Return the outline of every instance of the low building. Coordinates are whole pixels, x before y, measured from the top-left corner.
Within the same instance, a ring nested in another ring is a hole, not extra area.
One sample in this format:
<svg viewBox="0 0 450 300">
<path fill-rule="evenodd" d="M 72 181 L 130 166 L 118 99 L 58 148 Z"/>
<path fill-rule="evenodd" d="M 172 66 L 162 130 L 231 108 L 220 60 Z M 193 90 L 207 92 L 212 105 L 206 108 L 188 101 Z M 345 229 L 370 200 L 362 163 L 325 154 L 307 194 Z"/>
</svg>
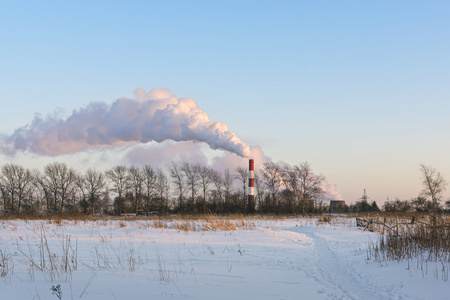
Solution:
<svg viewBox="0 0 450 300">
<path fill-rule="evenodd" d="M 344 212 L 345 208 L 345 201 L 343 200 L 332 200 L 330 201 L 329 212 L 333 213 L 337 213 Z"/>
</svg>

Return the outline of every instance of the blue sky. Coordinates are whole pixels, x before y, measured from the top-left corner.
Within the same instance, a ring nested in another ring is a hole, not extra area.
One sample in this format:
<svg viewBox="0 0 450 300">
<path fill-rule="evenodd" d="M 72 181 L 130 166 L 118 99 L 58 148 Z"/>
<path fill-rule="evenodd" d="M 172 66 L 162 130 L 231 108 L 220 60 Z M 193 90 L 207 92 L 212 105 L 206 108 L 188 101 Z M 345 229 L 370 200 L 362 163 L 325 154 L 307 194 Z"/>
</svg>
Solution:
<svg viewBox="0 0 450 300">
<path fill-rule="evenodd" d="M 212 120 L 223 122 L 248 144 L 261 146 L 265 154 L 275 161 L 285 161 L 292 164 L 309 161 L 316 172 L 325 175 L 330 183 L 335 183 L 345 200 L 350 202 L 361 196 L 364 188 L 372 199 L 378 202 L 399 197 L 405 199 L 417 196 L 420 190 L 419 163 L 433 165 L 450 181 L 450 98 L 450 1 L 147 1 L 0 1 L 0 133 L 7 134 L 31 121 L 35 113 L 48 114 L 60 109 L 68 113 L 93 101 L 111 102 L 121 97 L 132 97 L 134 89 L 168 88 L 177 97 L 193 98 Z"/>
</svg>

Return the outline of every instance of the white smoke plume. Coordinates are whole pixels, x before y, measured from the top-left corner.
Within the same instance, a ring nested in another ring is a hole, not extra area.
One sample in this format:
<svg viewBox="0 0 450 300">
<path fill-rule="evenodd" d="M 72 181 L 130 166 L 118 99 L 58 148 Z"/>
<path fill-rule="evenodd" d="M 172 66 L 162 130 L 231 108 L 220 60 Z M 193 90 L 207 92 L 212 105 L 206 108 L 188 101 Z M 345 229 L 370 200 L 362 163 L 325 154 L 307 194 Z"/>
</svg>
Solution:
<svg viewBox="0 0 450 300">
<path fill-rule="evenodd" d="M 50 115 L 44 118 L 37 115 L 31 123 L 16 130 L 10 136 L 0 136 L 0 152 L 6 155 L 14 155 L 20 162 L 28 157 L 30 162 L 43 161 L 41 156 L 63 156 L 68 160 L 86 160 L 79 165 L 91 165 L 95 160 L 95 165 L 121 163 L 135 165 L 151 163 L 154 167 L 168 168 L 172 161 L 196 163 L 210 166 L 214 169 L 223 171 L 227 168 L 232 171 L 239 167 L 248 166 L 248 157 L 255 158 L 255 170 L 262 169 L 264 163 L 272 160 L 264 154 L 259 146 L 249 147 L 244 143 L 223 123 L 211 121 L 206 113 L 200 109 L 194 100 L 186 98 L 177 98 L 166 89 L 154 89 L 147 92 L 138 88 L 133 99 L 121 98 L 111 104 L 93 103 L 74 111 L 66 119 Z M 328 200 L 337 200 L 342 199 L 335 185 L 324 182 L 322 188 L 325 192 L 324 198 Z M 122 149 L 123 156 L 118 162 L 116 154 L 108 155 L 109 151 L 97 151 L 91 150 L 104 146 L 115 146 L 114 149 Z M 205 143 L 212 149 L 227 150 L 211 154 L 213 158 L 205 156 Z"/>
<path fill-rule="evenodd" d="M 128 165 L 142 165 L 149 164 L 154 167 L 166 169 L 172 166 L 172 162 L 179 163 L 189 162 L 191 164 L 197 164 L 210 167 L 215 170 L 223 172 L 226 168 L 233 172 L 238 167 L 248 167 L 248 159 L 227 151 L 218 151 L 206 149 L 205 144 L 192 142 L 193 141 L 181 142 L 166 141 L 162 143 L 155 143 L 135 145 L 121 157 L 121 164 Z M 250 148 L 251 156 L 255 161 L 255 169 L 263 168 L 263 163 L 271 160 L 264 154 L 259 146 L 254 146 Z"/>
<path fill-rule="evenodd" d="M 343 200 L 342 196 L 341 195 L 337 190 L 337 186 L 335 184 L 331 184 L 326 181 L 323 181 L 321 187 L 324 192 L 324 200 L 328 201 L 335 200 Z"/>
<path fill-rule="evenodd" d="M 138 145 L 132 148 L 126 154 L 123 158 L 123 164 L 128 165 L 142 165 L 150 163 L 154 167 L 166 169 L 172 165 L 172 162 L 181 163 L 188 162 L 192 164 L 198 164 L 208 166 L 215 170 L 223 172 L 226 168 L 233 173 L 239 167 L 247 168 L 248 164 L 248 159 L 242 157 L 230 152 L 219 152 L 213 153 L 213 157 L 209 160 L 205 155 L 205 147 L 201 143 L 185 142 L 178 142 L 176 143 L 169 141 L 159 144 L 148 144 Z M 256 173 L 260 175 L 265 162 L 273 162 L 271 158 L 265 155 L 260 146 L 254 146 L 250 148 L 251 156 L 254 160 Z M 330 183 L 325 179 L 320 186 L 323 192 L 323 200 L 327 202 L 331 200 L 342 200 L 343 198 L 337 189 L 337 185 Z M 292 166 L 285 162 L 277 162 L 282 166 Z"/>
<path fill-rule="evenodd" d="M 42 155 L 53 156 L 79 152 L 86 149 L 109 145 L 130 145 L 155 141 L 159 143 L 166 140 L 181 141 L 195 141 L 207 143 L 211 149 L 219 149 L 228 151 L 243 157 L 251 157 L 250 147 L 241 141 L 224 123 L 211 121 L 206 113 L 200 109 L 194 100 L 187 98 L 178 98 L 174 96 L 166 89 L 154 89 L 148 92 L 137 88 L 134 99 L 120 98 L 110 105 L 103 103 L 93 103 L 72 112 L 70 116 L 65 119 L 58 119 L 54 117 L 41 118 L 37 115 L 31 123 L 14 131 L 12 135 L 2 138 L 0 148 L 4 154 L 13 154 L 17 151 L 26 151 Z"/>
</svg>

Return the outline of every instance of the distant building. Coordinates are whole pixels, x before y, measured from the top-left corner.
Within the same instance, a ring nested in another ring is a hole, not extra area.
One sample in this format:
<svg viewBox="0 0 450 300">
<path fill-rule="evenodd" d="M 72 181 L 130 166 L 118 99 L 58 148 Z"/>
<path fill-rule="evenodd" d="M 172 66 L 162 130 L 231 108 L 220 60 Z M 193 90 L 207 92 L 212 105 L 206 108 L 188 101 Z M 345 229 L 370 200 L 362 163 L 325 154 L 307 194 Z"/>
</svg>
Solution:
<svg viewBox="0 0 450 300">
<path fill-rule="evenodd" d="M 345 208 L 345 201 L 343 200 L 332 200 L 330 201 L 329 212 L 336 213 L 344 212 Z"/>
</svg>

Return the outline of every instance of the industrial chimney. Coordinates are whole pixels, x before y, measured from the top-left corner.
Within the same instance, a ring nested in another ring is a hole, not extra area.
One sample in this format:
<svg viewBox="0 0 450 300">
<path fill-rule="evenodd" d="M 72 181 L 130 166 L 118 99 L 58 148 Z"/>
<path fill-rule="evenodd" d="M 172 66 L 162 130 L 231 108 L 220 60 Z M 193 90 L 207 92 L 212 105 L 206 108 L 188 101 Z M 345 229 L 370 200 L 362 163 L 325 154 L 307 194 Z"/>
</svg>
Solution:
<svg viewBox="0 0 450 300">
<path fill-rule="evenodd" d="M 250 212 L 250 213 L 255 211 L 254 189 L 254 159 L 249 159 L 249 173 L 248 192 L 248 196 L 247 211 Z"/>
</svg>

